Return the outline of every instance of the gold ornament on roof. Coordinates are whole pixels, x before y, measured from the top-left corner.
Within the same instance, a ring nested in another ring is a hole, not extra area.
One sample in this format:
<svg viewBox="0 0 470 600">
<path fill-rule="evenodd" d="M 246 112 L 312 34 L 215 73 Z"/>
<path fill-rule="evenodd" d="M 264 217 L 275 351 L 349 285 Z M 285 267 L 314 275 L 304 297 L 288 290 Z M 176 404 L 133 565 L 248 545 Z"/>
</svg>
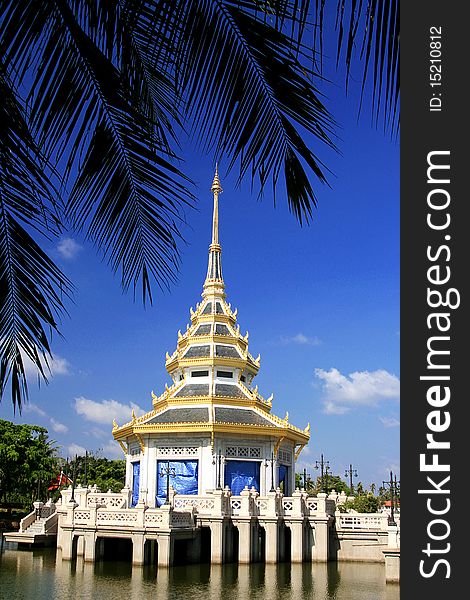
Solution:
<svg viewBox="0 0 470 600">
<path fill-rule="evenodd" d="M 310 431 L 310 423 L 309 421 L 306 427 L 305 426 L 304 432 L 307 433 Z"/>
<path fill-rule="evenodd" d="M 136 423 L 135 422 L 137 418 L 135 412 L 134 408 L 133 410 L 132 408 L 132 414 L 131 412 L 132 419 L 132 423 Z"/>
<path fill-rule="evenodd" d="M 289 419 L 289 413 L 287 410 L 284 418 L 284 421 L 287 423 Z"/>
<path fill-rule="evenodd" d="M 113 429 L 117 429 L 119 427 L 117 422 L 116 419 L 113 419 L 112 424 L 113 422 Z"/>
<path fill-rule="evenodd" d="M 151 396 L 153 400 L 157 400 L 158 398 L 156 394 L 155 394 L 153 390 L 151 392 Z"/>
</svg>

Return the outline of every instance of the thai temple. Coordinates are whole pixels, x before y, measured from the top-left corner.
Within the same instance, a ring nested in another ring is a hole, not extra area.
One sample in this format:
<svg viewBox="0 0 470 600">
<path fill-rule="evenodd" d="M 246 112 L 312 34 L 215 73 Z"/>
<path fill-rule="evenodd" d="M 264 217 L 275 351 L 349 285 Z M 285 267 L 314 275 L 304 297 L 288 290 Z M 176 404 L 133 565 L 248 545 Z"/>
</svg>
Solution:
<svg viewBox="0 0 470 600">
<path fill-rule="evenodd" d="M 152 410 L 140 417 L 133 415 L 131 421 L 121 426 L 114 422 L 113 436 L 122 447 L 127 460 L 126 485 L 132 490 L 132 506 L 142 499 L 149 507 L 160 506 L 165 503 L 170 485 L 177 494 L 202 495 L 213 489 L 228 488 L 236 496 L 247 486 L 262 495 L 278 487 L 286 496 L 294 491 L 295 461 L 309 439 L 309 426 L 302 430 L 289 423 L 287 412 L 283 419 L 271 413 L 273 397 L 263 398 L 254 382 L 260 368 L 260 357 L 253 358 L 248 349 L 248 333 L 241 335 L 236 312 L 227 301 L 222 270 L 222 250 L 219 240 L 219 197 L 222 191 L 217 170 L 211 188 L 213 200 L 212 240 L 209 249 L 207 275 L 203 286 L 202 299 L 190 313 L 190 323 L 183 334 L 179 331 L 175 352 L 166 355 L 166 368 L 172 380 L 158 397 L 152 392 Z"/>
<path fill-rule="evenodd" d="M 166 355 L 166 368 L 173 382 L 158 395 L 152 393 L 152 410 L 121 425 L 114 421 L 112 431 L 126 458 L 126 482 L 119 493 L 74 485 L 62 490 L 58 502 L 35 502 L 35 510 L 21 520 L 20 531 L 5 534 L 5 540 L 21 544 L 55 543 L 61 560 L 74 560 L 81 556 L 84 561 L 129 558 L 134 565 L 152 564 L 165 568 L 177 563 L 209 561 L 213 564 L 229 562 L 249 563 L 260 561 L 268 563 L 339 560 L 385 562 L 387 581 L 399 580 L 399 519 L 390 524 L 387 514 L 355 514 L 339 510 L 347 499 L 344 493 L 319 493 L 315 496 L 295 487 L 295 462 L 310 437 L 309 424 L 303 429 L 290 424 L 287 411 L 282 419 L 272 413 L 273 396 L 263 397 L 254 381 L 260 369 L 260 357 L 253 358 L 248 349 L 248 333 L 241 335 L 236 312 L 226 300 L 219 239 L 219 199 L 222 189 L 216 169 L 211 189 L 213 196 L 212 239 L 209 248 L 208 267 L 201 300 L 190 312 L 190 321 L 184 333 L 178 332 L 175 351 Z"/>
</svg>

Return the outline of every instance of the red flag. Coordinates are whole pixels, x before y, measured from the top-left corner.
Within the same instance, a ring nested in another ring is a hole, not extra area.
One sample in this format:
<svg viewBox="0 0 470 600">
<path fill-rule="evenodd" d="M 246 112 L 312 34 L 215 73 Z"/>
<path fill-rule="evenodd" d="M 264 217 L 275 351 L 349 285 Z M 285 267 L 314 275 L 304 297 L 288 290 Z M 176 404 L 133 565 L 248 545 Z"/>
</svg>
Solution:
<svg viewBox="0 0 470 600">
<path fill-rule="evenodd" d="M 57 490 L 62 486 L 70 484 L 72 484 L 72 480 L 65 474 L 64 474 L 62 470 L 54 479 L 52 479 L 48 488 L 48 491 L 53 491 Z"/>
</svg>

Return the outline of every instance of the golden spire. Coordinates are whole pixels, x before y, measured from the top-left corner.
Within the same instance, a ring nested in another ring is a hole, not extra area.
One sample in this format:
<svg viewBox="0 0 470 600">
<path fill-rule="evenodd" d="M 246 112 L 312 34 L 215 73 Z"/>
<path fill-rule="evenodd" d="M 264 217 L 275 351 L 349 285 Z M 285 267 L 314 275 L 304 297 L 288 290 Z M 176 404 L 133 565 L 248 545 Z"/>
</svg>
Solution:
<svg viewBox="0 0 470 600">
<path fill-rule="evenodd" d="M 221 258 L 221 247 L 219 243 L 218 226 L 218 197 L 222 190 L 218 173 L 218 167 L 216 163 L 215 173 L 211 188 L 213 195 L 213 211 L 212 234 L 212 241 L 209 247 L 209 257 L 207 274 L 204 286 L 204 291 L 203 296 L 210 293 L 224 294 L 224 285 L 222 273 Z"/>
<path fill-rule="evenodd" d="M 215 173 L 211 189 L 214 195 L 213 219 L 212 234 L 212 245 L 219 245 L 218 232 L 218 195 L 223 192 L 220 182 L 218 174 L 218 166 L 216 162 Z"/>
</svg>

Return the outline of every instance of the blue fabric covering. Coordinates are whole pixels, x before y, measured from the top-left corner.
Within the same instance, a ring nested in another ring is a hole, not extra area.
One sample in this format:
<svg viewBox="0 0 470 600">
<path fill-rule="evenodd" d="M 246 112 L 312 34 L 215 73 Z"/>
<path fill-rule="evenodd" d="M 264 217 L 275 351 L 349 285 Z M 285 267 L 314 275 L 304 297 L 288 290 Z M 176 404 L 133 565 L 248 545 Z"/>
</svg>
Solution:
<svg viewBox="0 0 470 600">
<path fill-rule="evenodd" d="M 132 492 L 132 496 L 131 507 L 133 507 L 137 504 L 139 497 L 140 470 L 140 461 L 138 461 L 133 463 L 133 475 Z"/>
<path fill-rule="evenodd" d="M 175 461 L 157 461 L 157 487 L 156 502 L 157 506 L 161 506 L 165 502 L 167 494 L 167 469 L 169 466 L 170 472 L 169 481 L 169 485 L 173 487 L 176 493 L 197 495 L 198 491 L 198 460 L 179 460 Z"/>
<path fill-rule="evenodd" d="M 225 485 L 228 485 L 233 495 L 239 495 L 246 485 L 250 490 L 253 486 L 259 493 L 260 489 L 259 480 L 260 482 L 260 463 L 255 461 L 242 461 L 228 460 L 225 465 Z"/>
<path fill-rule="evenodd" d="M 288 467 L 284 465 L 281 464 L 279 467 L 279 486 L 281 490 L 281 491 L 284 495 L 288 495 Z"/>
</svg>

